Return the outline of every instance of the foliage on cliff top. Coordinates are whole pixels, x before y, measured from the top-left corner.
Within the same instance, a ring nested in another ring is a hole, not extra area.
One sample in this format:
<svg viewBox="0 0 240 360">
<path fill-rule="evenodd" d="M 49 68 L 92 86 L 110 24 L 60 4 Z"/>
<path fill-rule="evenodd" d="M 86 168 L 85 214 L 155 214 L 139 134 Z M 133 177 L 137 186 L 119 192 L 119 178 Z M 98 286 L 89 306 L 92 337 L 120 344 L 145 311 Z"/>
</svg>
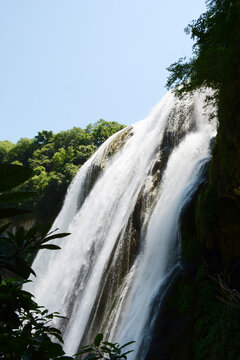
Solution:
<svg viewBox="0 0 240 360">
<path fill-rule="evenodd" d="M 180 58 L 179 61 L 171 65 L 168 69 L 171 73 L 167 82 L 167 87 L 169 88 L 177 86 L 177 91 L 182 92 L 195 90 L 203 86 L 218 90 L 233 80 L 240 75 L 240 52 L 239 48 L 240 38 L 240 29 L 239 25 L 240 17 L 240 0 L 206 0 L 207 7 L 207 11 L 201 15 L 198 19 L 189 24 L 185 31 L 194 40 L 193 51 L 193 56 L 187 62 L 185 58 Z"/>
<path fill-rule="evenodd" d="M 117 131 L 121 130 L 125 126 L 115 122 L 108 122 L 101 119 L 93 125 L 89 125 L 84 129 L 75 127 L 70 130 L 60 132 L 55 134 L 51 131 L 44 130 L 40 132 L 32 139 L 23 138 L 18 141 L 16 145 L 8 141 L 0 141 L 0 163 L 10 163 L 27 166 L 33 169 L 33 177 L 20 187 L 22 191 L 36 191 L 39 196 L 28 201 L 28 206 L 37 211 L 38 218 L 45 220 L 54 219 L 61 207 L 66 190 L 72 179 L 82 165 L 105 140 Z"/>
</svg>

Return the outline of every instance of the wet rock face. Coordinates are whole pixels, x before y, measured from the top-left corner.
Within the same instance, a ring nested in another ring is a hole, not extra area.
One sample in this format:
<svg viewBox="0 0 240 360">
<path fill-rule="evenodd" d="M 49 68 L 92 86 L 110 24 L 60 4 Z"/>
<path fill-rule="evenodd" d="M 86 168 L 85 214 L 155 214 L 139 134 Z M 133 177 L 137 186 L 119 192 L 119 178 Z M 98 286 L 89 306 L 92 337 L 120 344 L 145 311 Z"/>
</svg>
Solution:
<svg viewBox="0 0 240 360">
<path fill-rule="evenodd" d="M 89 169 L 86 177 L 85 184 L 83 191 L 79 194 L 78 199 L 77 208 L 80 209 L 84 202 L 86 198 L 89 194 L 95 183 L 101 171 L 101 167 L 97 164 L 93 164 Z"/>
<path fill-rule="evenodd" d="M 109 332 L 111 329 L 111 322 L 114 318 L 111 314 L 118 303 L 119 294 L 122 290 L 122 284 L 125 277 L 128 273 L 135 259 L 139 246 L 139 240 L 141 232 L 141 227 L 139 222 L 139 218 L 141 215 L 141 200 L 139 199 L 138 204 L 134 209 L 132 214 L 128 221 L 127 228 L 122 230 L 119 235 L 103 274 L 96 299 L 87 324 L 85 334 L 82 340 L 83 344 L 91 342 L 99 331 L 104 332 L 105 338 L 109 336 Z"/>
<path fill-rule="evenodd" d="M 162 190 L 161 180 L 167 165 L 169 157 L 174 149 L 184 140 L 185 135 L 196 130 L 196 122 L 193 115 L 195 109 L 191 103 L 183 106 L 178 102 L 175 108 L 166 113 L 167 118 L 164 118 L 164 123 L 155 134 L 158 134 L 156 141 L 149 145 L 150 154 L 146 161 L 144 177 L 138 181 L 138 186 L 131 197 L 135 200 L 128 208 L 127 215 L 117 231 L 113 248 L 104 263 L 104 268 L 99 277 L 99 282 L 96 287 L 96 297 L 94 296 L 93 303 L 89 309 L 89 316 L 85 328 L 81 344 L 90 343 L 97 333 L 102 332 L 107 339 L 115 325 L 116 315 L 120 316 L 126 305 L 127 293 L 126 286 L 137 255 L 144 248 L 146 229 L 154 207 Z M 132 127 L 123 130 L 103 146 L 98 156 L 94 157 L 86 177 L 85 185 L 79 198 L 78 207 L 82 205 L 88 195 L 92 190 L 102 171 L 107 165 L 111 165 L 119 156 L 114 154 L 123 148 L 132 135 Z M 160 346 L 152 344 L 155 349 L 150 358 L 164 357 L 167 350 L 168 356 L 172 356 L 172 340 L 176 330 L 171 330 L 170 321 L 179 331 L 185 327 L 185 321 L 180 320 L 178 326 L 171 317 L 171 310 L 162 319 L 163 327 L 159 330 L 161 334 Z M 69 301 L 71 313 L 75 293 Z M 74 291 L 80 287 L 76 280 Z M 116 179 L 120 170 L 116 166 Z M 84 273 L 79 272 L 79 278 L 84 277 Z M 139 159 L 139 163 L 135 164 L 137 169 L 142 159 Z M 90 264 L 94 257 L 90 256 Z M 134 151 L 138 153 L 139 148 Z"/>
<path fill-rule="evenodd" d="M 209 184 L 203 192 L 198 205 L 197 223 L 198 227 L 197 231 L 199 240 L 205 247 L 207 259 L 210 265 L 213 265 L 213 258 L 212 254 L 217 253 L 221 264 L 221 271 L 231 272 L 234 285 L 239 277 L 239 271 L 234 274 L 233 268 L 236 269 L 235 264 L 240 255 L 240 156 L 240 106 L 239 93 L 236 89 L 236 84 L 231 84 L 220 94 L 220 98 L 218 114 L 219 120 L 219 126 L 210 167 L 209 175 Z M 212 215 L 210 213 L 211 220 L 206 216 L 211 208 Z M 239 91 L 239 83 L 237 87 Z M 239 282 L 238 288 L 240 288 Z"/>
<path fill-rule="evenodd" d="M 220 298 L 216 298 L 216 292 L 221 292 L 221 286 L 211 283 L 208 277 L 202 278 L 196 277 L 196 273 L 199 269 L 199 264 L 204 263 L 207 268 L 207 274 L 218 274 L 228 288 L 230 293 L 240 293 L 240 139 L 240 108 L 239 91 L 234 91 L 224 95 L 226 102 L 222 103 L 219 111 L 220 117 L 220 124 L 210 167 L 209 182 L 202 185 L 190 205 L 184 209 L 181 217 L 182 223 L 181 228 L 183 257 L 184 263 L 188 265 L 190 270 L 190 275 L 182 275 L 178 285 L 174 285 L 166 298 L 158 319 L 156 331 L 153 338 L 148 355 L 145 360 L 182 360 L 196 358 L 205 359 L 204 352 L 208 353 L 207 358 L 234 358 L 235 352 L 239 354 L 239 341 L 236 334 L 239 330 L 239 323 L 237 319 L 239 315 L 238 305 L 231 306 L 231 302 Z M 165 135 L 166 148 L 172 141 L 171 136 Z M 217 336 L 212 338 L 210 346 L 207 340 L 214 332 Z M 226 338 L 232 340 L 231 345 L 223 345 Z M 181 304 L 184 314 L 179 313 L 177 309 Z M 196 296 L 192 304 L 189 299 Z M 222 349 L 220 354 L 216 355 L 218 349 Z M 196 331 L 201 324 L 201 332 Z M 206 328 L 203 328 L 204 321 L 206 321 Z M 202 306 L 202 312 L 197 311 Z M 238 95 L 234 99 L 234 93 Z M 216 356 L 210 354 L 212 351 Z M 172 306 L 168 305 L 172 302 Z M 234 336 L 237 340 L 233 340 Z"/>
<path fill-rule="evenodd" d="M 169 158 L 173 149 L 178 146 L 188 132 L 196 130 L 196 124 L 194 118 L 194 114 L 195 110 L 192 103 L 188 104 L 183 104 L 178 100 L 175 107 L 171 111 L 168 117 L 167 121 L 167 125 L 164 132 L 163 137 L 161 144 L 157 150 L 156 148 L 156 154 L 157 154 L 155 162 L 151 170 L 151 175 L 154 176 L 154 187 L 157 187 L 161 180 Z"/>
<path fill-rule="evenodd" d="M 89 322 L 86 326 L 87 332 L 81 342 L 87 343 L 95 336 L 96 329 L 101 329 L 107 337 L 109 325 L 104 323 L 105 320 L 111 318 L 110 313 L 114 308 L 116 300 L 116 295 L 121 287 L 123 280 L 131 268 L 136 256 L 140 249 L 141 238 L 144 238 L 147 224 L 146 217 L 146 212 L 153 206 L 157 192 L 156 190 L 160 183 L 170 155 L 173 149 L 184 137 L 189 126 L 194 127 L 193 123 L 189 124 L 189 120 L 185 115 L 179 125 L 175 130 L 173 119 L 175 112 L 169 115 L 167 127 L 164 134 L 162 143 L 156 148 L 154 158 L 148 174 L 147 175 L 148 180 L 145 185 L 141 188 L 125 229 L 122 229 L 105 269 L 99 288 L 97 299 L 93 307 Z M 132 128 L 128 127 L 120 132 L 120 134 L 113 139 L 105 150 L 101 158 L 97 159 L 89 171 L 89 177 L 83 198 L 84 199 L 90 191 L 105 165 L 109 161 L 116 151 L 122 148 L 127 141 L 132 135 Z M 191 108 L 188 115 L 191 116 Z"/>
<path fill-rule="evenodd" d="M 140 190 L 128 221 L 126 228 L 122 229 L 105 269 L 94 305 L 87 325 L 85 334 L 81 343 L 88 343 L 96 335 L 96 331 L 102 331 L 107 337 L 111 328 L 110 319 L 114 319 L 111 315 L 114 311 L 116 304 L 119 291 L 121 291 L 123 281 L 131 268 L 138 253 L 143 245 L 141 240 L 144 239 L 147 223 L 147 218 L 146 213 L 151 214 L 151 207 L 153 207 L 156 199 L 157 189 L 160 183 L 170 155 L 174 147 L 184 138 L 187 125 L 189 120 L 185 117 L 176 131 L 172 127 L 172 117 L 176 114 L 170 114 L 167 128 L 164 133 L 162 143 L 156 148 L 152 163 L 145 183 Z M 132 128 L 127 128 L 117 137 L 110 143 L 101 159 L 94 165 L 90 179 L 89 192 L 101 171 L 101 170 L 114 154 L 115 151 L 122 147 L 131 136 Z"/>
<path fill-rule="evenodd" d="M 87 173 L 84 186 L 84 190 L 79 194 L 78 201 L 78 209 L 80 209 L 86 198 L 89 194 L 102 171 L 105 167 L 107 163 L 115 153 L 121 149 L 133 134 L 131 125 L 119 132 L 110 143 L 101 156 L 96 158 L 95 160 L 89 168 Z"/>
<path fill-rule="evenodd" d="M 196 125 L 196 123 L 194 120 L 196 110 L 193 103 L 192 102 L 190 97 L 186 96 L 186 101 L 184 102 L 180 101 L 182 100 L 177 99 L 174 107 L 171 111 L 168 117 L 168 126 L 171 130 L 171 131 L 175 133 L 188 132 L 192 130 L 193 130 Z"/>
</svg>

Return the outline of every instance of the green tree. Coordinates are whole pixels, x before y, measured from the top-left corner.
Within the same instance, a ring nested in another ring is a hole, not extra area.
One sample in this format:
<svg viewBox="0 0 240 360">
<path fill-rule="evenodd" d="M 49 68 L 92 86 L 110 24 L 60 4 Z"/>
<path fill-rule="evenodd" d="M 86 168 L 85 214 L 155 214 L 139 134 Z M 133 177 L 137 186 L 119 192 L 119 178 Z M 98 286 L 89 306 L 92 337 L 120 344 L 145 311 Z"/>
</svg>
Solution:
<svg viewBox="0 0 240 360">
<path fill-rule="evenodd" d="M 86 162 L 95 151 L 96 150 L 96 146 L 92 144 L 88 145 L 81 145 L 77 147 L 76 151 L 76 155 L 74 159 L 74 164 L 79 165 L 85 164 L 83 163 Z"/>
<path fill-rule="evenodd" d="M 28 166 L 28 160 L 31 158 L 34 151 L 34 140 L 32 139 L 25 138 L 21 138 L 14 147 L 11 148 L 6 157 L 6 161 L 7 163 L 11 163 L 16 160 L 20 162 L 23 166 Z"/>
<path fill-rule="evenodd" d="M 34 151 L 31 158 L 29 158 L 28 162 L 30 167 L 33 169 L 39 166 L 44 166 L 47 172 L 52 170 L 52 158 L 54 155 L 55 154 L 54 149 L 54 145 L 53 143 L 49 143 Z"/>
<path fill-rule="evenodd" d="M 92 129 L 88 129 L 92 135 L 93 137 L 93 141 L 95 146 L 98 147 L 104 142 L 112 135 L 118 131 L 124 128 L 125 126 L 113 121 L 114 122 L 108 122 L 102 119 L 101 119 L 93 125 Z"/>
<path fill-rule="evenodd" d="M 33 177 L 20 186 L 19 190 L 27 190 L 31 189 L 38 192 L 40 197 L 28 200 L 28 206 L 36 210 L 35 218 L 40 219 L 40 221 L 44 221 L 55 218 L 62 205 L 63 199 L 69 184 L 81 166 L 94 152 L 99 145 L 115 132 L 125 127 L 115 122 L 108 122 L 102 120 L 92 125 L 88 125 L 85 130 L 78 127 L 55 134 L 51 131 L 44 130 L 40 132 L 32 139 L 20 139 L 16 145 L 6 141 L 0 143 L 0 162 L 22 165 L 26 165 L 33 169 Z"/>
<path fill-rule="evenodd" d="M 66 148 L 61 148 L 56 152 L 55 153 L 52 159 L 53 166 L 53 170 L 57 170 L 55 171 L 61 170 L 64 166 L 64 165 L 68 163 L 72 163 L 74 159 L 74 150 L 72 146 L 70 146 Z"/>
<path fill-rule="evenodd" d="M 207 11 L 194 21 L 185 29 L 186 33 L 191 35 L 191 37 L 194 41 L 193 50 L 193 57 L 188 61 L 184 58 L 180 58 L 179 61 L 171 65 L 168 69 L 171 73 L 168 79 L 167 86 L 172 87 L 178 86 L 179 92 L 192 91 L 203 86 L 213 88 L 216 92 L 217 100 L 226 87 L 229 89 L 239 87 L 240 65 L 240 48 L 239 50 L 240 36 L 239 22 L 240 16 L 240 0 L 207 0 Z M 231 94 L 237 96 L 234 90 Z"/>
<path fill-rule="evenodd" d="M 54 140 L 55 150 L 57 150 L 61 148 L 66 148 L 70 146 L 74 147 L 74 148 L 80 145 L 88 145 L 92 143 L 92 138 L 91 134 L 87 134 L 86 131 L 80 128 L 76 127 L 72 128 L 74 129 L 59 132 L 59 133 L 54 136 Z"/>
<path fill-rule="evenodd" d="M 39 131 L 37 136 L 35 136 L 34 141 L 36 148 L 40 148 L 45 145 L 52 141 L 54 135 L 52 131 L 51 131 L 44 130 L 40 132 Z"/>
<path fill-rule="evenodd" d="M 7 155 L 11 149 L 16 145 L 11 142 L 7 140 L 5 141 L 0 141 L 0 163 L 4 163 L 6 160 Z"/>
</svg>

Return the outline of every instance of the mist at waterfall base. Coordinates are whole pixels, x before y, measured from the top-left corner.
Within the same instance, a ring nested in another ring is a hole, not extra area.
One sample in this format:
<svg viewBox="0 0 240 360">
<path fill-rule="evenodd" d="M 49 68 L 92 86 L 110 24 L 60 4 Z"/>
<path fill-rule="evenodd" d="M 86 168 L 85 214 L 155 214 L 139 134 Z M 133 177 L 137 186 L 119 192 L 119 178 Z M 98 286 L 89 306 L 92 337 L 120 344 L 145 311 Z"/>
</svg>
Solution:
<svg viewBox="0 0 240 360">
<path fill-rule="evenodd" d="M 202 166 L 210 158 L 210 141 L 216 134 L 216 121 L 209 119 L 209 111 L 204 106 L 205 93 L 197 93 L 180 100 L 171 93 L 167 93 L 147 118 L 124 129 L 107 140 L 82 167 L 69 187 L 62 210 L 53 224 L 53 229 L 58 228 L 62 232 L 71 232 L 70 236 L 60 242 L 61 250 L 56 252 L 44 250 L 39 252 L 33 265 L 37 278 L 28 286 L 35 296 L 37 302 L 52 311 L 58 311 L 69 320 L 59 320 L 56 325 L 63 331 L 65 352 L 71 355 L 78 351 L 79 346 L 93 341 L 96 334 L 102 332 L 107 339 L 124 343 L 135 340 L 134 352 L 129 355 L 129 359 L 144 359 L 151 337 L 151 331 L 160 306 L 165 287 L 171 277 L 181 266 L 181 248 L 178 236 L 179 216 L 182 208 L 196 188 L 200 180 Z"/>
</svg>

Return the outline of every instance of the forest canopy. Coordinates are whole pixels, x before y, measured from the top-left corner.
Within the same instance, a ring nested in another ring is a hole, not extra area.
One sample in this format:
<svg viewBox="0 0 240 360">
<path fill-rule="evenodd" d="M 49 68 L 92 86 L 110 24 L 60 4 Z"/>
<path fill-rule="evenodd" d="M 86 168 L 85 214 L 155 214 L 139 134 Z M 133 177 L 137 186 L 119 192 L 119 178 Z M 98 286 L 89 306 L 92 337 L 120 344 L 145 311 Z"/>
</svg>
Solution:
<svg viewBox="0 0 240 360">
<path fill-rule="evenodd" d="M 33 139 L 22 138 L 15 144 L 7 140 L 0 142 L 0 163 L 23 165 L 33 169 L 33 177 L 21 186 L 21 191 L 35 191 L 40 195 L 28 201 L 27 205 L 36 211 L 40 220 L 50 219 L 54 219 L 60 209 L 68 186 L 79 169 L 84 163 L 105 140 L 116 132 L 126 127 L 116 122 L 109 122 L 101 119 L 97 122 L 89 125 L 84 129 L 76 127 L 70 130 L 62 131 L 55 134 L 51 131 L 44 130 L 39 132 Z"/>
</svg>

